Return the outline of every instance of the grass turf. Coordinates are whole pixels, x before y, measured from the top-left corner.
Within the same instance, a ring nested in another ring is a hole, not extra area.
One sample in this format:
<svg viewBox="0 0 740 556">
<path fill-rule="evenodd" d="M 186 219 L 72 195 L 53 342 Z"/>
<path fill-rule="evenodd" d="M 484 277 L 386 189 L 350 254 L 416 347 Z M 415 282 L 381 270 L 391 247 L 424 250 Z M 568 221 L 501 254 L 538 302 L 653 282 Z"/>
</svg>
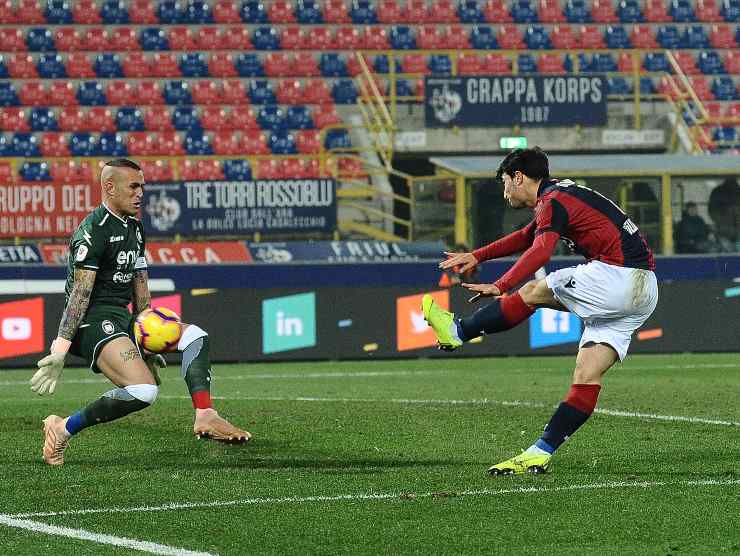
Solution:
<svg viewBox="0 0 740 556">
<path fill-rule="evenodd" d="M 634 356 L 608 373 L 598 407 L 667 417 L 597 415 L 557 453 L 550 475 L 491 478 L 485 472 L 487 467 L 518 452 L 535 440 L 568 387 L 573 357 L 384 361 L 234 365 L 217 365 L 212 389 L 220 413 L 255 434 L 252 442 L 241 447 L 196 440 L 192 435 L 192 410 L 178 369 L 166 369 L 159 399 L 152 408 L 119 421 L 84 431 L 71 441 L 63 468 L 51 468 L 41 463 L 41 419 L 50 413 L 67 415 L 109 388 L 109 384 L 81 369 L 67 369 L 54 397 L 34 397 L 26 383 L 31 371 L 10 371 L 0 374 L 0 430 L 3 440 L 0 515 L 117 508 L 121 511 L 27 517 L 37 522 L 219 554 L 349 553 L 456 554 L 486 553 L 619 554 L 697 554 L 740 553 L 740 406 L 740 357 L 736 354 Z M 3 554 L 125 554 L 129 549 L 0 526 Z M 667 420 L 671 415 L 735 423 L 729 424 Z M 132 507 L 157 507 L 191 502 L 194 507 L 133 511 Z"/>
</svg>

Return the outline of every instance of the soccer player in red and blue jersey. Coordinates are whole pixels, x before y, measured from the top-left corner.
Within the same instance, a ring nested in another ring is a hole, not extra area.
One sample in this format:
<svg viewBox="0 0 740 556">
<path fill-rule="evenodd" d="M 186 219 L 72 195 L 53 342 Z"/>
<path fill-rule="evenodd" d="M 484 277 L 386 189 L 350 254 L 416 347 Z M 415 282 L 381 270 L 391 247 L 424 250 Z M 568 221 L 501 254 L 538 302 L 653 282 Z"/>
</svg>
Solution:
<svg viewBox="0 0 740 556">
<path fill-rule="evenodd" d="M 489 469 L 491 475 L 547 472 L 553 453 L 588 420 L 596 405 L 603 375 L 616 362 L 626 356 L 632 335 L 654 311 L 658 298 L 653 255 L 637 226 L 617 205 L 599 193 L 568 180 L 550 179 L 547 155 L 537 147 L 512 151 L 500 165 L 497 177 L 504 183 L 504 196 L 512 208 L 534 208 L 534 219 L 529 225 L 473 252 L 452 254 L 438 266 L 443 269 L 459 266 L 462 272 L 486 260 L 522 253 L 510 270 L 492 284 L 461 284 L 475 294 L 471 301 L 490 296 L 494 301 L 467 317 L 459 318 L 436 305 L 430 296 L 424 296 L 422 307 L 425 317 L 435 332 L 441 349 L 452 350 L 481 335 L 505 331 L 528 319 L 537 308 L 544 307 L 575 313 L 584 323 L 571 387 L 538 440 L 524 452 Z M 518 291 L 513 291 L 551 259 L 558 240 L 562 240 L 587 259 L 584 264 L 555 271 L 544 278 L 526 282 Z"/>
</svg>

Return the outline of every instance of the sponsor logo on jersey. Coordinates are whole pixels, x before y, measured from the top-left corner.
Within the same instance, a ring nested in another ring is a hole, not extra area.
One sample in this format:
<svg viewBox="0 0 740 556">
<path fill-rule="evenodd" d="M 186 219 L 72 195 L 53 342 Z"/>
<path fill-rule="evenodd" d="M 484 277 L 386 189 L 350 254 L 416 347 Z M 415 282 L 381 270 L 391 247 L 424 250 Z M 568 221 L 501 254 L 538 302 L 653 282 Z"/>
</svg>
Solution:
<svg viewBox="0 0 740 556">
<path fill-rule="evenodd" d="M 108 320 L 106 320 L 101 323 L 102 330 L 109 335 L 113 333 L 115 329 L 115 328 L 112 322 Z"/>
<path fill-rule="evenodd" d="M 121 284 L 130 283 L 133 277 L 133 273 L 117 272 L 113 274 L 112 282 Z"/>
<path fill-rule="evenodd" d="M 78 263 L 84 261 L 88 253 L 88 249 L 85 245 L 81 245 L 78 249 L 76 253 L 75 259 Z"/>
<path fill-rule="evenodd" d="M 124 265 L 128 266 L 134 264 L 137 258 L 137 252 L 133 250 L 127 251 L 120 251 L 117 256 L 116 261 L 118 265 L 124 266 Z"/>
<path fill-rule="evenodd" d="M 113 243 L 122 241 L 126 238 L 122 235 L 117 235 L 119 236 L 111 236 L 109 240 L 110 243 Z"/>
</svg>

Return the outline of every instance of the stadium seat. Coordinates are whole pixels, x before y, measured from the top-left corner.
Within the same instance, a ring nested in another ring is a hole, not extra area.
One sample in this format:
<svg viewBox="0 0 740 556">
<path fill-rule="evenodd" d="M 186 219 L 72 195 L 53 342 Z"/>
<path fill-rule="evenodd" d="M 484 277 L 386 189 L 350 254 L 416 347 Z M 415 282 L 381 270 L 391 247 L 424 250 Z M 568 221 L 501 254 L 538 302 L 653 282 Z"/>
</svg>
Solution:
<svg viewBox="0 0 740 556">
<path fill-rule="evenodd" d="M 230 50 L 251 50 L 254 48 L 251 41 L 251 35 L 249 30 L 247 27 L 239 26 L 229 26 L 224 29 L 222 34 L 223 48 Z"/>
<path fill-rule="evenodd" d="M 242 181 L 248 181 L 252 179 L 252 173 L 248 160 L 238 159 L 240 160 L 223 160 L 223 172 L 225 180 Z M 240 154 L 239 151 L 233 154 Z"/>
<path fill-rule="evenodd" d="M 189 0 L 185 8 L 182 13 L 182 21 L 187 24 L 192 25 L 201 25 L 214 23 L 213 13 L 209 4 L 201 0 Z"/>
<path fill-rule="evenodd" d="M 123 157 L 128 156 L 128 152 L 125 139 L 123 135 L 119 133 L 101 133 L 98 139 L 97 150 L 97 154 L 101 156 L 112 157 Z"/>
<path fill-rule="evenodd" d="M 7 79 L 9 76 L 8 70 L 5 61 L 5 56 L 1 54 L 0 55 L 0 79 Z"/>
<path fill-rule="evenodd" d="M 173 110 L 172 117 L 172 123 L 174 128 L 179 131 L 188 131 L 201 130 L 202 126 L 196 108 L 192 106 L 178 106 Z"/>
<path fill-rule="evenodd" d="M 26 81 L 21 86 L 19 93 L 19 99 L 23 105 L 32 106 L 46 106 L 50 105 L 48 92 L 44 84 L 38 81 Z"/>
<path fill-rule="evenodd" d="M 673 19 L 667 10 L 664 0 L 647 0 L 645 4 L 645 9 L 644 16 L 646 21 L 652 23 L 664 23 L 673 21 Z"/>
<path fill-rule="evenodd" d="M 43 78 L 48 79 L 55 79 L 67 77 L 66 70 L 62 56 L 57 54 L 41 54 L 38 59 L 37 66 L 38 75 Z"/>
<path fill-rule="evenodd" d="M 155 105 L 164 104 L 165 100 L 159 82 L 155 81 L 144 81 L 139 83 L 138 84 L 138 103 L 142 105 Z"/>
<path fill-rule="evenodd" d="M 342 54 L 334 53 L 321 53 L 319 61 L 319 67 L 323 76 L 328 77 L 344 77 L 349 75 L 348 73 L 346 61 Z"/>
<path fill-rule="evenodd" d="M 430 8 L 429 9 L 429 14 L 428 23 L 456 23 L 460 21 L 458 15 L 457 10 L 451 0 L 433 0 Z"/>
<path fill-rule="evenodd" d="M 666 72 L 670 71 L 670 65 L 666 57 L 662 52 L 654 53 L 646 53 L 643 63 L 643 68 L 648 71 L 653 72 Z"/>
<path fill-rule="evenodd" d="M 269 148 L 273 154 L 282 155 L 296 154 L 298 153 L 295 141 L 295 135 L 291 132 L 287 130 L 281 130 L 279 131 L 275 131 L 270 134 L 268 141 Z"/>
<path fill-rule="evenodd" d="M 197 155 L 212 155 L 213 151 L 210 136 L 201 130 L 197 130 L 193 131 L 190 131 L 184 135 L 184 146 L 186 154 Z"/>
<path fill-rule="evenodd" d="M 144 131 L 145 127 L 142 113 L 138 109 L 130 107 L 120 107 L 115 114 L 115 119 L 116 129 L 119 131 Z"/>
<path fill-rule="evenodd" d="M 155 138 L 158 138 L 157 135 L 149 132 L 136 132 L 127 134 L 127 149 L 131 156 L 148 156 L 155 153 Z"/>
<path fill-rule="evenodd" d="M 172 114 L 170 109 L 165 106 L 150 106 L 145 109 L 143 113 L 145 128 L 151 131 L 171 131 L 175 128 L 172 124 Z"/>
<path fill-rule="evenodd" d="M 99 13 L 102 23 L 109 25 L 124 25 L 130 23 L 128 8 L 125 2 L 116 0 L 108 0 L 103 2 L 100 8 Z"/>
<path fill-rule="evenodd" d="M 247 104 L 249 101 L 245 85 L 239 80 L 226 80 L 222 82 L 222 96 L 224 104 L 235 105 Z"/>
<path fill-rule="evenodd" d="M 311 80 L 306 83 L 304 87 L 304 102 L 308 104 L 334 104 L 334 99 L 332 91 L 326 81 L 322 79 Z"/>
<path fill-rule="evenodd" d="M 342 178 L 363 179 L 367 179 L 368 176 L 363 167 L 363 163 L 359 160 L 355 158 L 345 157 L 340 157 L 339 159 L 337 171 L 338 176 Z"/>
<path fill-rule="evenodd" d="M 315 107 L 312 114 L 315 127 L 320 129 L 330 125 L 341 123 L 341 119 L 337 113 L 334 105 L 325 103 Z"/>
<path fill-rule="evenodd" d="M 124 74 L 127 78 L 136 77 L 150 77 L 154 75 L 151 62 L 147 54 L 140 52 L 131 52 L 123 57 L 121 65 Z"/>
<path fill-rule="evenodd" d="M 495 75 L 510 74 L 512 70 L 511 67 L 511 60 L 500 54 L 489 53 L 484 55 L 481 66 L 481 70 L 484 74 L 486 73 Z"/>
<path fill-rule="evenodd" d="M 488 0 L 482 8 L 485 21 L 489 23 L 510 23 L 514 21 L 509 11 L 506 7 L 504 3 L 499 0 Z"/>
<path fill-rule="evenodd" d="M 65 80 L 63 81 L 55 81 L 50 84 L 49 89 L 49 104 L 55 106 L 73 106 L 78 104 L 75 87 L 73 85 L 70 81 Z"/>
<path fill-rule="evenodd" d="M 510 8 L 510 12 L 515 23 L 535 23 L 539 21 L 537 13 L 528 0 L 513 0 Z"/>
<path fill-rule="evenodd" d="M 248 24 L 259 24 L 268 23 L 269 21 L 268 15 L 265 6 L 261 1 L 247 0 L 242 3 L 240 10 L 241 21 Z"/>
<path fill-rule="evenodd" d="M 306 36 L 306 34 L 301 26 L 291 25 L 283 28 L 280 38 L 281 48 L 285 50 L 299 50 L 309 48 L 314 48 L 318 49 L 324 47 L 320 45 L 320 39 L 316 46 L 313 46 L 312 39 Z M 328 29 L 319 27 L 318 30 L 329 38 L 331 34 Z"/>
<path fill-rule="evenodd" d="M 64 112 L 60 113 L 60 128 L 66 131 L 110 132 L 116 132 L 117 126 L 112 111 L 106 106 L 94 106 L 85 111 L 76 107 L 72 108 L 67 108 Z"/>
<path fill-rule="evenodd" d="M 129 17 L 131 23 L 140 24 L 155 24 L 159 22 L 159 20 L 154 2 L 150 0 L 130 0 L 129 5 Z"/>
<path fill-rule="evenodd" d="M 390 50 L 390 45 L 386 28 L 369 26 L 364 31 L 366 48 L 372 50 Z"/>
<path fill-rule="evenodd" d="M 81 133 L 71 133 L 69 140 L 69 150 L 71 155 L 74 156 L 88 157 L 97 154 L 97 140 L 91 133 Z"/>
<path fill-rule="evenodd" d="M 205 26 L 197 29 L 195 33 L 194 40 L 195 48 L 203 50 L 219 50 L 225 47 L 223 38 L 220 27 L 210 26 Z"/>
<path fill-rule="evenodd" d="M 302 154 L 312 154 L 317 153 L 321 150 L 319 131 L 317 130 L 306 129 L 295 132 L 296 145 L 298 152 Z"/>
<path fill-rule="evenodd" d="M 533 55 L 529 54 L 520 54 L 517 59 L 517 65 L 519 73 L 527 74 L 530 73 L 536 73 L 538 70 L 536 61 Z M 582 71 L 587 71 L 582 66 L 581 68 Z"/>
<path fill-rule="evenodd" d="M 310 29 L 304 45 L 296 48 L 309 48 L 315 50 L 327 50 L 336 49 L 337 45 L 335 37 L 329 27 L 318 26 Z"/>
<path fill-rule="evenodd" d="M 378 6 L 378 11 L 377 9 L 379 23 L 384 24 L 397 24 L 403 22 L 403 16 L 401 4 L 393 0 L 380 0 Z"/>
<path fill-rule="evenodd" d="M 247 129 L 242 132 L 242 135 L 240 144 L 243 153 L 250 155 L 269 154 L 270 150 L 267 139 L 261 130 L 257 129 Z"/>
<path fill-rule="evenodd" d="M 274 0 L 269 6 L 267 10 L 268 12 L 268 18 L 271 23 L 276 24 L 295 23 L 296 20 L 294 15 L 293 6 L 291 2 L 284 0 Z"/>
<path fill-rule="evenodd" d="M 492 27 L 475 25 L 471 30 L 469 38 L 470 45 L 475 49 L 485 50 L 498 48 L 498 44 L 494 33 Z"/>
<path fill-rule="evenodd" d="M 537 63 L 537 71 L 541 73 L 552 74 L 565 74 L 566 72 L 563 58 L 557 54 L 550 54 L 546 53 L 539 56 Z"/>
<path fill-rule="evenodd" d="M 31 132 L 32 131 L 58 131 L 58 125 L 53 111 L 46 107 L 39 107 L 31 109 L 28 121 Z"/>
<path fill-rule="evenodd" d="M 361 25 L 378 23 L 378 19 L 374 4 L 372 2 L 365 0 L 353 0 L 351 6 L 349 13 L 351 19 L 354 24 L 361 24 Z"/>
<path fill-rule="evenodd" d="M 0 28 L 0 42 L 3 46 L 3 51 L 8 52 L 25 52 L 28 48 L 26 41 L 25 36 L 20 28 L 10 27 L 12 28 Z"/>
<path fill-rule="evenodd" d="M 160 23 L 171 25 L 181 23 L 183 22 L 183 13 L 180 4 L 173 0 L 163 0 L 158 3 L 156 10 L 158 18 Z"/>
<path fill-rule="evenodd" d="M 607 94 L 610 95 L 626 96 L 632 94 L 632 88 L 630 84 L 624 77 L 619 76 L 615 76 L 609 78 L 607 82 Z"/>
<path fill-rule="evenodd" d="M 109 37 L 105 28 L 101 27 L 95 27 L 84 30 L 81 36 L 81 44 L 83 50 L 96 51 L 105 51 L 108 49 L 109 41 Z"/>
<path fill-rule="evenodd" d="M 352 145 L 348 131 L 343 129 L 329 129 L 325 135 L 324 146 L 327 150 L 335 150 L 350 149 Z"/>
<path fill-rule="evenodd" d="M 632 27 L 632 31 L 630 33 L 630 41 L 634 48 L 649 49 L 659 48 L 652 26 L 641 24 L 637 24 Z"/>
<path fill-rule="evenodd" d="M 249 92 L 249 96 L 253 104 L 276 104 L 277 102 L 275 94 L 270 81 L 266 80 L 251 80 L 248 88 Z"/>
<path fill-rule="evenodd" d="M 601 23 L 614 23 L 619 21 L 619 18 L 616 13 L 611 0 L 593 0 L 593 3 L 591 7 L 591 16 L 594 22 Z"/>
<path fill-rule="evenodd" d="M 108 83 L 106 91 L 107 104 L 115 106 L 131 106 L 136 104 L 136 91 L 128 81 L 122 80 L 115 80 Z"/>
<path fill-rule="evenodd" d="M 235 77 L 239 75 L 236 69 L 233 56 L 229 53 L 213 52 L 208 59 L 208 72 L 211 77 Z"/>
<path fill-rule="evenodd" d="M 61 27 L 54 30 L 54 41 L 58 50 L 62 52 L 72 52 L 81 50 L 82 46 L 82 38 L 76 27 Z M 3 38 L 0 34 L 0 41 Z"/>
<path fill-rule="evenodd" d="M 181 51 L 193 51 L 196 47 L 194 37 L 190 27 L 182 26 L 169 27 L 167 34 L 167 40 L 170 49 Z"/>
<path fill-rule="evenodd" d="M 605 40 L 607 48 L 614 49 L 624 49 L 631 48 L 631 44 L 624 26 L 618 25 L 609 25 L 606 30 L 605 35 Z"/>
<path fill-rule="evenodd" d="M 390 31 L 389 38 L 391 47 L 396 50 L 409 50 L 416 49 L 416 37 L 414 32 L 411 27 L 402 25 L 400 26 L 393 26 Z"/>
<path fill-rule="evenodd" d="M 251 41 L 255 49 L 260 50 L 278 50 L 281 48 L 280 37 L 278 31 L 275 27 L 263 26 L 262 27 L 258 27 L 253 31 Z"/>
<path fill-rule="evenodd" d="M 428 63 L 425 55 L 421 54 L 404 54 L 401 60 L 401 72 L 409 74 L 428 74 L 429 70 Z"/>
<path fill-rule="evenodd" d="M 417 43 L 419 48 L 424 49 L 437 49 L 442 47 L 442 40 L 437 26 L 417 27 Z"/>
<path fill-rule="evenodd" d="M 689 26 L 685 28 L 680 40 L 680 47 L 688 49 L 702 49 L 710 47 L 709 38 L 704 27 L 700 25 L 695 25 L 693 26 Z"/>
<path fill-rule="evenodd" d="M 644 22 L 645 20 L 640 6 L 638 0 L 621 0 L 618 5 L 617 14 L 618 12 L 619 20 L 623 23 L 631 23 Z"/>
<path fill-rule="evenodd" d="M 17 79 L 21 79 L 34 78 L 39 76 L 37 66 L 32 56 L 25 53 L 17 53 L 10 56 L 7 65 L 7 71 L 10 77 Z"/>
<path fill-rule="evenodd" d="M 634 69 L 635 63 L 631 52 L 621 52 L 619 56 L 617 63 L 618 71 L 621 73 L 632 73 Z M 639 63 L 636 65 L 639 67 Z"/>
<path fill-rule="evenodd" d="M 311 52 L 296 52 L 293 58 L 293 62 L 291 66 L 290 75 L 306 77 L 320 76 L 321 72 L 318 65 L 318 62 L 315 57 Z"/>
<path fill-rule="evenodd" d="M 38 157 L 41 155 L 37 138 L 33 133 L 15 133 L 12 137 L 10 147 L 10 154 L 21 157 Z"/>
<path fill-rule="evenodd" d="M 182 76 L 187 77 L 208 77 L 209 75 L 208 67 L 204 53 L 183 53 L 180 58 L 179 66 Z"/>
<path fill-rule="evenodd" d="M 143 160 L 139 162 L 147 182 L 155 182 L 172 181 L 174 178 L 172 167 L 168 161 L 158 160 Z"/>
<path fill-rule="evenodd" d="M 257 121 L 261 129 L 275 131 L 288 129 L 285 112 L 280 107 L 274 104 L 261 106 L 257 114 Z"/>
<path fill-rule="evenodd" d="M 723 18 L 716 0 L 697 0 L 696 5 L 696 15 L 698 20 L 704 22 L 718 22 L 723 21 Z"/>
<path fill-rule="evenodd" d="M 167 36 L 164 30 L 159 27 L 152 27 L 148 28 L 144 28 L 139 35 L 139 42 L 143 50 L 150 51 L 156 51 L 169 50 L 170 48 Z"/>
<path fill-rule="evenodd" d="M 728 73 L 732 75 L 740 75 L 740 53 L 733 50 L 727 51 L 723 64 Z"/>
<path fill-rule="evenodd" d="M 505 24 L 501 26 L 497 37 L 500 48 L 507 50 L 518 50 L 526 48 L 522 35 L 517 26 L 510 24 Z"/>
<path fill-rule="evenodd" d="M 736 48 L 736 43 L 732 28 L 731 29 L 730 25 L 723 24 L 719 25 L 712 25 L 710 33 L 710 42 L 712 47 L 725 49 L 726 48 Z"/>
<path fill-rule="evenodd" d="M 409 24 L 421 24 L 429 22 L 430 16 L 428 9 L 428 6 L 425 0 L 407 0 L 401 9 L 401 20 L 399 21 Z"/>
<path fill-rule="evenodd" d="M 258 54 L 242 53 L 236 57 L 235 67 L 239 76 L 244 77 L 251 77 L 264 76 L 265 74 L 261 59 Z"/>
<path fill-rule="evenodd" d="M 184 81 L 169 81 L 164 85 L 163 92 L 165 103 L 171 105 L 177 105 L 192 104 L 192 97 L 190 92 L 188 83 Z"/>
<path fill-rule="evenodd" d="M 44 16 L 47 23 L 57 25 L 67 25 L 73 23 L 73 15 L 68 3 L 63 0 L 48 0 L 44 12 Z"/>
<path fill-rule="evenodd" d="M 34 0 L 28 1 L 22 1 L 17 2 L 18 5 L 15 14 L 17 23 L 32 24 L 41 24 L 46 23 L 46 17 L 41 7 L 40 3 Z"/>
<path fill-rule="evenodd" d="M 43 27 L 31 28 L 26 35 L 26 42 L 28 50 L 34 52 L 46 52 L 55 51 L 56 47 L 54 43 L 52 31 L 50 29 Z"/>
<path fill-rule="evenodd" d="M 324 3 L 323 17 L 325 22 L 331 24 L 344 24 L 352 22 L 347 5 L 344 0 L 325 0 Z"/>
<path fill-rule="evenodd" d="M 717 100 L 735 100 L 740 98 L 731 77 L 727 76 L 720 77 L 716 77 L 712 80 L 711 87 L 711 91 Z"/>
<path fill-rule="evenodd" d="M 223 106 L 207 106 L 202 109 L 200 120 L 203 128 L 208 130 L 219 131 L 232 129 L 231 125 L 228 120 L 230 116 Z"/>
<path fill-rule="evenodd" d="M 485 18 L 484 13 L 476 0 L 463 0 L 458 3 L 457 13 L 459 21 L 464 24 L 485 23 Z"/>
<path fill-rule="evenodd" d="M 50 172 L 52 179 L 55 183 L 72 183 L 74 180 L 73 170 L 75 163 L 72 161 L 51 161 Z M 69 156 L 69 153 L 66 142 L 66 138 L 61 134 L 61 139 L 64 143 L 64 151 L 66 154 L 55 155 L 57 154 L 47 154 L 44 150 L 43 144 L 44 142 L 44 138 L 42 138 L 42 151 L 45 156 Z M 54 152 L 54 146 L 50 142 L 50 150 Z"/>
<path fill-rule="evenodd" d="M 273 158 L 269 159 L 261 159 L 257 161 L 256 174 L 255 178 L 262 179 L 286 179 L 282 172 L 283 166 L 281 160 Z"/>
<path fill-rule="evenodd" d="M 722 74 L 726 72 L 722 59 L 717 51 L 704 51 L 699 53 L 698 62 L 699 70 L 704 74 Z"/>
<path fill-rule="evenodd" d="M 28 114 L 26 109 L 18 107 L 7 107 L 0 109 L 0 131 L 8 131 L 29 132 L 30 128 L 28 120 Z"/>
<path fill-rule="evenodd" d="M 94 0 L 77 0 L 72 5 L 73 20 L 76 24 L 93 25 L 102 23 L 100 12 Z"/>
<path fill-rule="evenodd" d="M 104 78 L 119 78 L 124 76 L 120 58 L 117 54 L 105 53 L 97 56 L 92 64 L 97 77 Z"/>
<path fill-rule="evenodd" d="M 560 6 L 558 0 L 540 0 L 539 4 L 539 8 L 537 11 L 539 21 L 546 23 L 562 23 L 566 21 L 566 18 L 563 11 Z"/>
<path fill-rule="evenodd" d="M 674 22 L 693 22 L 697 21 L 691 2 L 688 0 L 671 0 L 670 3 L 669 12 Z"/>
<path fill-rule="evenodd" d="M 286 110 L 285 119 L 288 129 L 296 130 L 307 129 L 314 129 L 314 124 L 310 112 L 306 106 L 300 105 L 302 106 L 291 106 Z"/>
<path fill-rule="evenodd" d="M 553 48 L 566 50 L 580 47 L 580 37 L 575 34 L 571 25 L 555 25 L 551 33 L 551 40 Z"/>
<path fill-rule="evenodd" d="M 314 0 L 298 0 L 296 4 L 294 14 L 297 22 L 304 25 L 309 24 L 318 24 L 323 23 L 323 17 L 320 3 Z"/>
<path fill-rule="evenodd" d="M 598 27 L 592 26 L 582 26 L 580 34 L 581 46 L 585 49 L 602 49 L 606 47 L 603 34 Z"/>
<path fill-rule="evenodd" d="M 451 75 L 452 71 L 452 63 L 448 55 L 433 55 L 429 57 L 428 68 L 431 73 L 435 75 Z M 413 95 L 404 95 L 408 97 Z"/>
<path fill-rule="evenodd" d="M 276 91 L 276 97 L 279 104 L 288 105 L 295 105 L 303 103 L 303 86 L 299 80 L 291 79 L 283 79 L 278 84 Z"/>
<path fill-rule="evenodd" d="M 365 48 L 365 42 L 364 35 L 361 30 L 355 27 L 341 27 L 336 30 L 334 41 L 336 48 L 342 50 L 356 50 Z"/>
<path fill-rule="evenodd" d="M 529 26 L 525 32 L 524 39 L 525 43 L 530 50 L 551 49 L 552 47 L 548 33 L 543 26 Z"/>
<path fill-rule="evenodd" d="M 219 104 L 221 101 L 221 91 L 218 82 L 213 80 L 204 80 L 200 81 L 197 81 L 192 84 L 191 92 L 194 103 L 200 105 L 206 105 Z"/>
<path fill-rule="evenodd" d="M 694 56 L 692 53 L 684 51 L 679 51 L 675 53 L 676 60 L 679 66 L 685 74 L 696 74 L 701 73 L 695 62 Z"/>
<path fill-rule="evenodd" d="M 21 180 L 26 182 L 43 181 L 51 181 L 51 177 L 48 164 L 45 162 L 29 162 L 27 161 L 22 164 L 19 170 L 19 176 Z"/>
</svg>

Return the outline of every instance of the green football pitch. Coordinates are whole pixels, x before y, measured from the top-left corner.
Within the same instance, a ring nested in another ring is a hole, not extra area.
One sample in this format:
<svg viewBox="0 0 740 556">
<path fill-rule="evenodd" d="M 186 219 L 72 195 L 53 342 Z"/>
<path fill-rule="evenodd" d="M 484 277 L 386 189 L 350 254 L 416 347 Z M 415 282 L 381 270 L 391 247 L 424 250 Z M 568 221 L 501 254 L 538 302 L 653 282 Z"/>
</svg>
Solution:
<svg viewBox="0 0 740 556">
<path fill-rule="evenodd" d="M 678 554 L 740 554 L 740 354 L 734 354 L 634 356 L 608 373 L 596 412 L 588 424 L 559 449 L 549 474 L 492 478 L 485 473 L 488 466 L 513 455 L 536 439 L 567 389 L 574 357 L 545 357 L 473 359 L 452 356 L 431 360 L 216 365 L 212 391 L 221 414 L 254 433 L 252 442 L 238 447 L 193 438 L 191 405 L 178 368 L 167 368 L 157 404 L 137 415 L 84 431 L 70 442 L 64 467 L 50 468 L 41 461 L 41 421 L 49 412 L 66 416 L 110 387 L 106 382 L 82 369 L 67 369 L 54 397 L 35 397 L 27 386 L 31 370 L 0 372 L 0 433 L 2 438 L 0 496 L 0 553 L 16 555 L 153 554 Z"/>
</svg>

